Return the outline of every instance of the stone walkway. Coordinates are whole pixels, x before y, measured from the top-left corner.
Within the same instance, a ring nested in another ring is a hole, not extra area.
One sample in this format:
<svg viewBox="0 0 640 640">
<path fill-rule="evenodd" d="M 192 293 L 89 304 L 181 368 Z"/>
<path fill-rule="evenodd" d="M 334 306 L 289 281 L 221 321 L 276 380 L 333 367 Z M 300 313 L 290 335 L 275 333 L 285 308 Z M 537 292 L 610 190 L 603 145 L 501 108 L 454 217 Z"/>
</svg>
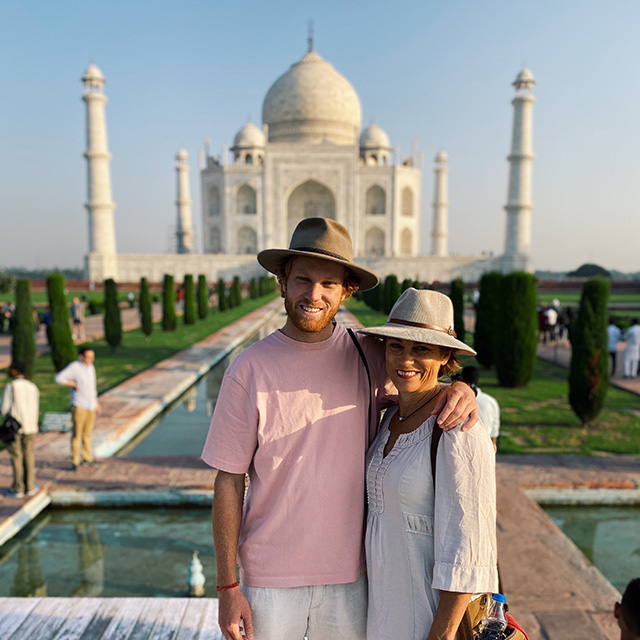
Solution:
<svg viewBox="0 0 640 640">
<path fill-rule="evenodd" d="M 498 456 L 498 540 L 502 579 L 512 613 L 526 628 L 532 640 L 616 640 L 620 637 L 611 612 L 619 594 L 545 515 L 541 508 L 523 492 L 523 488 L 571 491 L 615 488 L 633 498 L 640 486 L 640 461 L 636 456 Z M 109 458 L 96 467 L 81 467 L 76 473 L 69 471 L 69 434 L 39 434 L 37 447 L 38 477 L 42 490 L 34 498 L 21 500 L 0 499 L 0 533 L 22 527 L 53 500 L 60 504 L 104 504 L 133 503 L 210 504 L 215 473 L 195 457 L 129 458 Z M 220 352 L 241 340 L 252 324 L 263 322 L 265 314 L 282 308 L 280 299 L 203 341 L 102 396 L 100 401 L 107 409 L 96 425 L 96 447 L 107 456 L 147 420 L 146 407 L 153 406 L 155 412 L 192 383 Z M 120 614 L 109 617 L 102 612 L 109 604 L 99 599 L 83 599 L 72 603 L 66 599 L 0 599 L 0 638 L 54 637 L 59 629 L 64 637 L 90 639 L 114 637 L 107 632 Z M 139 637 L 152 637 L 154 627 L 161 637 L 217 638 L 215 630 L 199 631 L 191 620 L 186 627 L 165 629 L 165 620 L 185 620 L 185 607 L 196 607 L 181 599 L 167 600 L 123 599 L 129 629 L 142 619 Z M 0 453 L 0 483 L 8 487 L 11 477 L 8 454 Z M 353 324 L 355 319 L 342 312 L 341 320 Z"/>
</svg>

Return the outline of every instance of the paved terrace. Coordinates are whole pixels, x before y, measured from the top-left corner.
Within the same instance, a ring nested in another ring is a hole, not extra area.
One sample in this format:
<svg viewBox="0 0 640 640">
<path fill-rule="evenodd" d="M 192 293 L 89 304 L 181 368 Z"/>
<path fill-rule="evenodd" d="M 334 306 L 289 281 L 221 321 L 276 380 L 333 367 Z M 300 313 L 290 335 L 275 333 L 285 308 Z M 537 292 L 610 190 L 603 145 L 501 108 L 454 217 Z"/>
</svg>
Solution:
<svg viewBox="0 0 640 640">
<path fill-rule="evenodd" d="M 546 516 L 540 507 L 522 489 L 548 490 L 580 499 L 588 488 L 590 495 L 612 492 L 637 500 L 640 483 L 640 459 L 632 456 L 498 456 L 498 539 L 502 578 L 512 612 L 528 631 L 531 640 L 616 640 L 620 637 L 611 612 L 620 595 Z M 52 502 L 60 504 L 176 503 L 209 504 L 215 473 L 196 457 L 173 457 L 130 459 L 108 458 L 96 467 L 82 467 L 75 473 L 69 470 L 69 434 L 38 434 L 36 452 L 40 493 L 30 499 L 16 500 L 0 497 L 0 541 L 6 540 Z M 0 639 L 55 638 L 92 640 L 100 638 L 220 638 L 216 623 L 217 600 L 112 598 L 0 598 Z M 185 390 L 220 357 L 251 333 L 282 305 L 279 299 L 101 396 L 101 403 L 105 411 L 96 424 L 95 447 L 104 457 L 137 432 L 141 425 Z M 10 486 L 11 474 L 8 453 L 0 453 L 0 484 Z M 341 321 L 354 325 L 354 317 L 342 312 Z"/>
</svg>

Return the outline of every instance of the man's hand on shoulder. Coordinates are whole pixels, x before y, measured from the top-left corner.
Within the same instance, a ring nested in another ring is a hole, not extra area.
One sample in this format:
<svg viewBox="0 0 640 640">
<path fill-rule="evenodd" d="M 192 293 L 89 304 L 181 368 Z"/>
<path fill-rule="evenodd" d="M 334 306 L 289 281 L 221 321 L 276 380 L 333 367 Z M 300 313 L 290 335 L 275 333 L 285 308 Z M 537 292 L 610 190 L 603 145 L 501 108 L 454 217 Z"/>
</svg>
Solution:
<svg viewBox="0 0 640 640">
<path fill-rule="evenodd" d="M 219 613 L 218 620 L 220 628 L 224 636 L 228 640 L 246 640 L 253 640 L 254 636 L 252 621 L 252 617 L 249 604 L 245 596 L 239 588 L 236 587 L 219 593 Z M 244 625 L 245 636 L 242 635 L 240 628 L 241 620 Z"/>
<path fill-rule="evenodd" d="M 458 381 L 443 390 L 437 400 L 431 415 L 438 415 L 437 424 L 445 431 L 453 428 L 463 422 L 462 431 L 468 430 L 474 426 L 479 418 L 478 404 L 474 392 L 466 383 Z"/>
</svg>

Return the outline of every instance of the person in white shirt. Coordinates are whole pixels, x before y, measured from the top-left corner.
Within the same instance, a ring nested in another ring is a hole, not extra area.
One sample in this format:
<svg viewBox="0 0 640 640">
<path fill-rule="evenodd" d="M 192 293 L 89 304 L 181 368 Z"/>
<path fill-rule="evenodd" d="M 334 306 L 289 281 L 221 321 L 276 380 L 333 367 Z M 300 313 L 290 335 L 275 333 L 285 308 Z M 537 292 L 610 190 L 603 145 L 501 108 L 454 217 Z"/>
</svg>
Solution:
<svg viewBox="0 0 640 640">
<path fill-rule="evenodd" d="M 485 427 L 493 443 L 495 449 L 497 452 L 497 443 L 500 432 L 500 407 L 496 399 L 484 392 L 478 387 L 479 377 L 479 373 L 477 368 L 473 366 L 465 366 L 460 373 L 460 379 L 468 384 L 476 393 L 476 399 L 478 403 L 481 422 Z"/>
<path fill-rule="evenodd" d="M 15 440 L 6 446 L 11 458 L 13 470 L 13 481 L 11 489 L 5 492 L 6 497 L 21 498 L 25 495 L 35 495 L 40 487 L 36 484 L 35 477 L 34 436 L 38 431 L 39 403 L 39 391 L 36 385 L 24 377 L 25 366 L 20 362 L 14 361 L 10 364 L 9 373 L 11 382 L 4 388 L 0 411 L 3 417 L 10 413 L 20 423 L 21 427 L 15 436 Z"/>
<path fill-rule="evenodd" d="M 636 377 L 638 370 L 638 363 L 640 359 L 640 326 L 637 318 L 633 318 L 630 326 L 624 334 L 624 338 L 627 343 L 624 353 L 624 377 Z"/>
<path fill-rule="evenodd" d="M 611 363 L 611 377 L 615 376 L 616 368 L 617 344 L 622 338 L 622 330 L 614 323 L 613 318 L 610 318 L 608 327 L 607 328 L 607 339 L 609 355 Z"/>
<path fill-rule="evenodd" d="M 72 433 L 72 466 L 75 471 L 82 462 L 87 465 L 92 465 L 96 464 L 92 454 L 91 439 L 96 416 L 101 410 L 97 395 L 96 373 L 94 365 L 95 355 L 94 350 L 87 347 L 81 347 L 79 351 L 78 360 L 71 363 L 57 374 L 54 379 L 57 384 L 71 387 L 71 394 L 70 401 L 72 409 L 73 426 Z"/>
</svg>

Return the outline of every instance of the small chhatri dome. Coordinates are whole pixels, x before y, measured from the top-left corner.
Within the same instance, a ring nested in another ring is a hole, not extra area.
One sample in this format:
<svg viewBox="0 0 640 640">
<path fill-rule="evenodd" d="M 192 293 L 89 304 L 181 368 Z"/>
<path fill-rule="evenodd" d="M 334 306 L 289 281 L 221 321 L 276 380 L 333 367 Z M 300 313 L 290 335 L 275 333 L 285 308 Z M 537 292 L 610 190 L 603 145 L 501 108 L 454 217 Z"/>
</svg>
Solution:
<svg viewBox="0 0 640 640">
<path fill-rule="evenodd" d="M 235 137 L 233 147 L 235 149 L 262 147 L 265 147 L 264 133 L 255 125 L 249 122 L 242 127 Z"/>
<path fill-rule="evenodd" d="M 88 66 L 82 79 L 84 81 L 100 81 L 104 82 L 104 76 L 100 69 L 93 63 Z"/>
<path fill-rule="evenodd" d="M 311 48 L 300 61 L 292 65 L 290 69 L 277 79 L 268 91 L 263 103 L 262 116 L 263 122 L 269 126 L 269 142 L 309 142 L 314 143 L 327 142 L 340 145 L 356 145 L 361 122 L 361 108 L 358 96 L 351 84 L 327 62 Z"/>
<path fill-rule="evenodd" d="M 364 130 L 360 136 L 360 148 L 367 149 L 390 149 L 390 143 L 389 138 L 385 131 L 375 124 L 371 124 Z"/>
<path fill-rule="evenodd" d="M 176 155 L 176 159 L 177 161 L 188 162 L 189 158 L 188 152 L 184 148 L 180 148 L 182 149 L 179 149 Z"/>
<path fill-rule="evenodd" d="M 535 82 L 534 76 L 530 70 L 524 67 L 517 76 L 515 81 L 513 83 L 514 86 L 527 85 L 533 85 Z"/>
<path fill-rule="evenodd" d="M 448 162 L 448 155 L 444 150 L 440 150 L 436 157 L 436 162 L 439 163 L 443 163 L 443 164 Z"/>
</svg>

